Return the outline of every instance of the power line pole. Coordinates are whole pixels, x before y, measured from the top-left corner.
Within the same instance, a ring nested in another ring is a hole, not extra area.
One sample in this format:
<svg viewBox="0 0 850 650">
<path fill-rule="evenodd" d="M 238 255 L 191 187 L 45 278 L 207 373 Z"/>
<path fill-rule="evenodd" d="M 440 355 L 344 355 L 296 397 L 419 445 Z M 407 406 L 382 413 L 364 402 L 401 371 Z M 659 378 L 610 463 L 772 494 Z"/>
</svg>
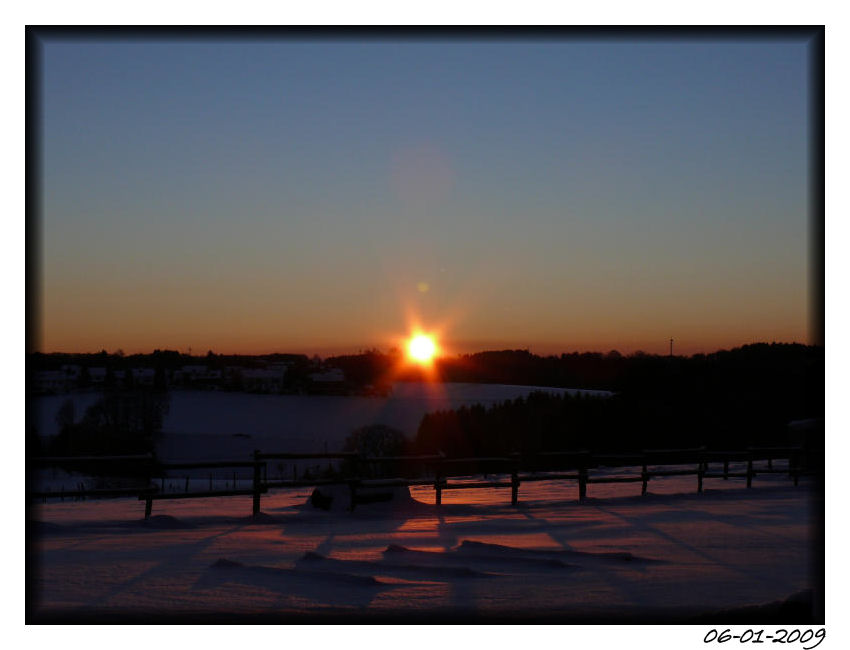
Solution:
<svg viewBox="0 0 850 650">
<path fill-rule="evenodd" d="M 674 340 L 671 336 L 670 341 L 670 351 L 669 356 L 672 357 L 673 355 L 673 342 Z"/>
</svg>

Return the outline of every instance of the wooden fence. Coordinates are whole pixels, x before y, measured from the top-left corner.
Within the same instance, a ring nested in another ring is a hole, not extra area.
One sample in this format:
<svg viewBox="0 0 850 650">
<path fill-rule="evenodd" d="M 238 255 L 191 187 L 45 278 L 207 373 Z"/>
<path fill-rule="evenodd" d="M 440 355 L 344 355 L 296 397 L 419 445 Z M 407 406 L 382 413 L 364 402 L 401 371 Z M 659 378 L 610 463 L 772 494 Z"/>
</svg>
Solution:
<svg viewBox="0 0 850 650">
<path fill-rule="evenodd" d="M 696 479 L 696 491 L 702 492 L 705 479 L 744 478 L 749 489 L 758 474 L 786 473 L 796 486 L 801 475 L 811 473 L 804 468 L 805 451 L 800 447 L 751 448 L 745 450 L 657 449 L 625 454 L 600 454 L 587 451 L 545 452 L 527 456 L 518 454 L 502 457 L 449 458 L 441 455 L 382 457 L 364 457 L 348 452 L 310 454 L 254 452 L 252 459 L 191 462 L 158 461 L 151 455 L 129 456 L 47 457 L 32 459 L 35 465 L 85 466 L 100 462 L 117 468 L 126 463 L 147 463 L 150 468 L 150 479 L 146 487 L 49 491 L 31 491 L 30 496 L 38 499 L 136 496 L 145 502 L 145 517 L 150 518 L 154 500 L 252 495 L 252 514 L 260 514 L 261 496 L 271 489 L 310 487 L 325 485 L 347 485 L 350 492 L 350 510 L 365 500 L 357 496 L 360 489 L 401 486 L 434 485 L 436 505 L 442 504 L 442 492 L 446 490 L 489 488 L 511 488 L 511 505 L 518 504 L 520 484 L 537 481 L 568 480 L 577 482 L 579 501 L 585 500 L 590 484 L 641 482 L 641 494 L 646 495 L 649 481 L 654 478 L 693 475 Z M 211 478 L 208 491 L 189 491 L 188 477 L 185 492 L 166 492 L 164 488 L 165 472 L 176 470 L 221 469 L 248 468 L 252 469 L 251 488 L 237 488 L 235 475 L 231 489 L 214 489 Z M 334 476 L 318 478 L 268 479 L 267 462 L 274 460 L 314 460 L 318 459 L 342 461 L 344 465 Z M 623 476 L 608 476 L 604 470 L 630 468 L 636 472 Z M 732 462 L 746 464 L 746 471 L 729 471 Z M 773 468 L 773 461 L 787 459 L 787 468 Z M 483 476 L 482 480 L 450 481 L 457 478 Z M 767 461 L 767 468 L 754 469 L 754 462 Z M 159 489 L 154 482 L 157 477 L 162 482 Z"/>
</svg>

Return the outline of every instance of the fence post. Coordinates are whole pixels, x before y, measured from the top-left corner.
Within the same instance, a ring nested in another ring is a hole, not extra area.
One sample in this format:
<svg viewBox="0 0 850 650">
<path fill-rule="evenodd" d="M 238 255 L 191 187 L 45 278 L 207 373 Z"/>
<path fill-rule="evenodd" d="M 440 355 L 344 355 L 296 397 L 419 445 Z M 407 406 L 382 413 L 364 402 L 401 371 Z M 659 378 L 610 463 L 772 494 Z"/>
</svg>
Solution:
<svg viewBox="0 0 850 650">
<path fill-rule="evenodd" d="M 647 489 L 649 477 L 647 465 L 645 461 L 642 467 L 642 471 L 641 475 L 642 479 L 642 486 L 641 495 L 644 496 L 647 494 Z"/>
<path fill-rule="evenodd" d="M 435 502 L 437 506 L 441 506 L 442 484 L 441 485 L 442 478 L 441 473 L 442 468 L 442 464 L 441 460 L 438 460 L 435 466 L 435 489 L 436 493 Z"/>
<path fill-rule="evenodd" d="M 697 473 L 698 481 L 697 489 L 698 493 L 702 493 L 703 489 L 703 479 L 705 471 L 703 462 L 701 460 L 698 465 L 698 469 Z"/>
<path fill-rule="evenodd" d="M 254 457 L 253 476 L 253 504 L 252 513 L 254 517 L 258 516 L 260 513 L 260 480 L 261 476 L 260 461 L 259 457 L 260 451 L 255 449 L 253 453 Z"/>
<path fill-rule="evenodd" d="M 581 501 L 585 499 L 587 490 L 588 471 L 586 467 L 583 466 L 579 468 L 579 500 Z"/>
<path fill-rule="evenodd" d="M 513 470 L 511 474 L 511 505 L 516 507 L 518 500 L 518 490 L 520 483 L 518 474 L 520 465 L 520 454 L 516 452 L 512 454 L 514 462 L 513 465 Z"/>
<path fill-rule="evenodd" d="M 800 484 L 800 457 L 796 453 L 792 452 L 788 456 L 788 472 L 794 480 L 794 487 Z"/>
<path fill-rule="evenodd" d="M 145 518 L 146 520 L 150 518 L 152 510 L 152 503 L 153 501 L 149 492 L 146 496 L 145 505 Z"/>
<path fill-rule="evenodd" d="M 356 480 L 349 480 L 348 484 L 350 492 L 350 511 L 354 511 L 356 504 Z"/>
</svg>

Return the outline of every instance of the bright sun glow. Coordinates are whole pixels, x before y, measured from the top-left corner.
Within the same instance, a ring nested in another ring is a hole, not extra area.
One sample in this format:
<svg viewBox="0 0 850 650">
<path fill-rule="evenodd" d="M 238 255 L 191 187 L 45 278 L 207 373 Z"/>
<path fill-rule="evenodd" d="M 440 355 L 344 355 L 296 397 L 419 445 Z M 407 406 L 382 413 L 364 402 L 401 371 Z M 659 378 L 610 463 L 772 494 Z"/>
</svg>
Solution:
<svg viewBox="0 0 850 650">
<path fill-rule="evenodd" d="M 432 337 L 422 334 L 417 334 L 409 340 L 407 348 L 409 357 L 413 360 L 420 363 L 427 363 L 432 359 L 436 352 L 436 345 Z"/>
</svg>

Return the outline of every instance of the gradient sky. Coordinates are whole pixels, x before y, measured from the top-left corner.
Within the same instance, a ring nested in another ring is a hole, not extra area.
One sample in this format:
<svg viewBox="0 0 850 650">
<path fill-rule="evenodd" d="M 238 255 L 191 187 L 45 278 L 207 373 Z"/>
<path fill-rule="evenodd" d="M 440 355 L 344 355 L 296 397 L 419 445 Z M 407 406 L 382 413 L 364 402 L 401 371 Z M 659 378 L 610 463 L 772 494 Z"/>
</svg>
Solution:
<svg viewBox="0 0 850 650">
<path fill-rule="evenodd" d="M 810 342 L 810 259 L 808 185 L 808 50 L 806 42 L 491 40 L 315 40 L 286 41 L 43 41 L 41 279 L 40 350 L 149 352 L 155 348 L 244 353 L 299 351 L 327 354 L 390 347 L 415 324 L 440 332 L 445 352 L 522 347 L 542 354 L 585 349 L 666 352 L 672 335 L 681 354 L 762 341 Z"/>
</svg>

